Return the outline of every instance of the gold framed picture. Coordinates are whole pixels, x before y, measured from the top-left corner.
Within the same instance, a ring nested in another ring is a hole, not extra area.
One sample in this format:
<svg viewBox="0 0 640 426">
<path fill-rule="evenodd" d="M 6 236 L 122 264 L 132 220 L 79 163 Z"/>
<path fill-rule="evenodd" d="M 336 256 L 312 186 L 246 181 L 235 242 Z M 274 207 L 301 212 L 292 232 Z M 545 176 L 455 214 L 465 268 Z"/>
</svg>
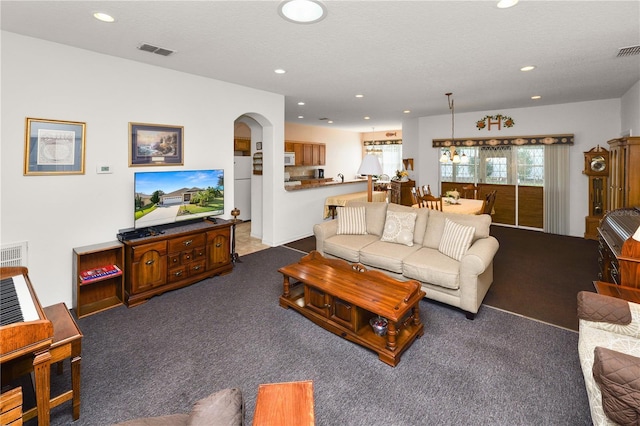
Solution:
<svg viewBox="0 0 640 426">
<path fill-rule="evenodd" d="M 33 118 L 26 118 L 24 168 L 24 175 L 85 174 L 85 145 L 86 123 L 82 122 L 65 121 Z"/>
</svg>

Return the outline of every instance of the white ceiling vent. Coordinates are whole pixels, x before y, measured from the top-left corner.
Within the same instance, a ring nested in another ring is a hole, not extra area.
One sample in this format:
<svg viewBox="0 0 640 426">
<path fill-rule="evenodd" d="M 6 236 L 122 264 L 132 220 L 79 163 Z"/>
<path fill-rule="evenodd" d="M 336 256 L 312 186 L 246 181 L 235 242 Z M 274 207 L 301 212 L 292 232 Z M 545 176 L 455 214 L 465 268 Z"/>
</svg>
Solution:
<svg viewBox="0 0 640 426">
<path fill-rule="evenodd" d="M 160 47 L 146 43 L 143 43 L 136 47 L 140 50 L 164 56 L 169 56 L 176 52 L 175 51 L 170 49 Z"/>
<path fill-rule="evenodd" d="M 630 56 L 640 54 L 640 45 L 635 45 L 637 46 L 632 46 L 620 48 L 618 53 L 617 56 L 618 57 Z"/>
</svg>

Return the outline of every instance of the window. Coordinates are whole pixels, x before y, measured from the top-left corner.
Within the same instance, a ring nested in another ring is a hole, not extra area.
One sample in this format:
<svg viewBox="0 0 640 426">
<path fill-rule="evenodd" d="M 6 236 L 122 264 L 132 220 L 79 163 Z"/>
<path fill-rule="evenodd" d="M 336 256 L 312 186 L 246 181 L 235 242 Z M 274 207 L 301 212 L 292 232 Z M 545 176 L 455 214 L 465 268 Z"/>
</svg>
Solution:
<svg viewBox="0 0 640 426">
<path fill-rule="evenodd" d="M 498 147 L 467 147 L 457 148 L 458 154 L 466 156 L 469 161 L 465 164 L 440 163 L 440 181 L 468 183 L 480 183 L 535 186 L 544 186 L 544 146 L 500 146 Z M 447 152 L 449 148 L 442 148 L 442 152 Z"/>
<path fill-rule="evenodd" d="M 370 153 L 375 155 L 379 158 L 383 173 L 392 178 L 396 173 L 396 170 L 402 170 L 403 165 L 402 162 L 402 144 L 389 144 L 385 145 L 366 146 L 366 154 Z"/>
</svg>

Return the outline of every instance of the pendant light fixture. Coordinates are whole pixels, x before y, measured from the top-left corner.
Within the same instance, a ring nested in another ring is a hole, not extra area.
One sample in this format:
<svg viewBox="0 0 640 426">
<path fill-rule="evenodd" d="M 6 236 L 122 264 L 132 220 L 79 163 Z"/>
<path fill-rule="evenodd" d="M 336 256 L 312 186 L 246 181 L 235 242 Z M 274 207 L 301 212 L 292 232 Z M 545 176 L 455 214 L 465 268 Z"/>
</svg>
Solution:
<svg viewBox="0 0 640 426">
<path fill-rule="evenodd" d="M 451 162 L 455 164 L 468 164 L 469 160 L 467 156 L 463 153 L 461 157 L 455 148 L 455 125 L 454 116 L 455 112 L 454 107 L 454 101 L 452 97 L 452 93 L 450 92 L 445 94 L 448 100 L 448 105 L 451 112 L 451 142 L 450 151 L 443 153 L 439 160 L 442 163 L 446 163 Z"/>
</svg>

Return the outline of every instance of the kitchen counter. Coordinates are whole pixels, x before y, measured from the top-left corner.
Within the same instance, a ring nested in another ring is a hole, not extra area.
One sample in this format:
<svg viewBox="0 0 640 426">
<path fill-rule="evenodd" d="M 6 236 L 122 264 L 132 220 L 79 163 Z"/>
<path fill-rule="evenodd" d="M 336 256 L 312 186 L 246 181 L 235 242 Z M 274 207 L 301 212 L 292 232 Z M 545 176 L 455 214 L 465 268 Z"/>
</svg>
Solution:
<svg viewBox="0 0 640 426">
<path fill-rule="evenodd" d="M 323 187 L 338 185 L 345 185 L 357 183 L 366 183 L 367 181 L 363 179 L 359 179 L 346 181 L 343 182 L 329 179 L 324 179 L 306 178 L 302 180 L 300 185 L 290 186 L 285 186 L 285 190 L 290 191 Z M 290 179 L 291 182 L 295 179 Z"/>
</svg>

